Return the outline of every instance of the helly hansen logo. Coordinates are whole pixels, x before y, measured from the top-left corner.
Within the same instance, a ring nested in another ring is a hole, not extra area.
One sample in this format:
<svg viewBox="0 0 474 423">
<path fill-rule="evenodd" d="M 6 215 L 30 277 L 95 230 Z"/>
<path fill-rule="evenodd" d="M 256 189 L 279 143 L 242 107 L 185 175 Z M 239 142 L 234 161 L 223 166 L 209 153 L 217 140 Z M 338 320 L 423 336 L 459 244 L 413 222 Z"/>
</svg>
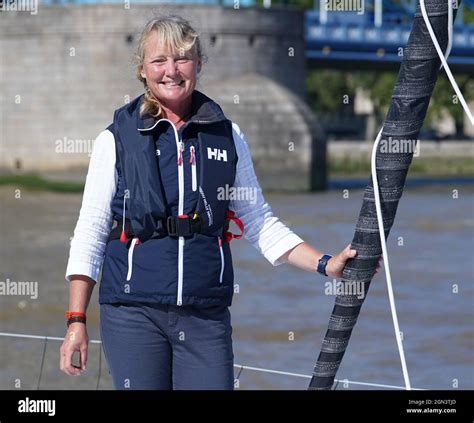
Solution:
<svg viewBox="0 0 474 423">
<path fill-rule="evenodd" d="M 227 151 L 225 150 L 219 150 L 221 149 L 207 147 L 207 153 L 208 159 L 212 159 L 220 161 L 224 161 L 227 162 Z"/>
</svg>

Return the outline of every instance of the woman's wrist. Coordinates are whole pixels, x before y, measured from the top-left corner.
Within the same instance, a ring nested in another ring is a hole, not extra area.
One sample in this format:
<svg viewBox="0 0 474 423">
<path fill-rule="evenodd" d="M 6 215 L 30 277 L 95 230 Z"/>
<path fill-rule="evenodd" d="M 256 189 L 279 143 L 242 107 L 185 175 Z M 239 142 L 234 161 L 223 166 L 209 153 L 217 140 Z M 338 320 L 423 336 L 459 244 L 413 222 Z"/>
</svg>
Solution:
<svg viewBox="0 0 474 423">
<path fill-rule="evenodd" d="M 67 327 L 74 323 L 80 323 L 86 325 L 86 314 L 85 312 L 73 311 L 69 310 L 65 312 L 65 313 L 67 321 Z"/>
<path fill-rule="evenodd" d="M 69 301 L 69 309 L 66 313 L 66 319 L 68 319 L 77 316 L 84 319 L 84 325 L 86 318 L 86 312 L 91 296 L 94 285 L 87 280 L 78 278 L 72 280 L 69 286 L 70 290 Z M 80 321 L 80 319 L 75 319 L 75 322 Z"/>
</svg>

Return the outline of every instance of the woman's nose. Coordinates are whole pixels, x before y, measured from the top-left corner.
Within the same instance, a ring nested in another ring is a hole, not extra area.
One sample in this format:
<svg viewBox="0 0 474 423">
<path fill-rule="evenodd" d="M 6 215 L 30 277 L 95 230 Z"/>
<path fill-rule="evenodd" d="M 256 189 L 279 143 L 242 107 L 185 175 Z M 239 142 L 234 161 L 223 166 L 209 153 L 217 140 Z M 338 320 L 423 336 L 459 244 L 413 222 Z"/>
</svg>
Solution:
<svg viewBox="0 0 474 423">
<path fill-rule="evenodd" d="M 166 72 L 167 76 L 172 76 L 176 75 L 177 71 L 177 61 L 176 63 L 174 59 L 168 59 L 167 63 L 166 64 Z"/>
</svg>

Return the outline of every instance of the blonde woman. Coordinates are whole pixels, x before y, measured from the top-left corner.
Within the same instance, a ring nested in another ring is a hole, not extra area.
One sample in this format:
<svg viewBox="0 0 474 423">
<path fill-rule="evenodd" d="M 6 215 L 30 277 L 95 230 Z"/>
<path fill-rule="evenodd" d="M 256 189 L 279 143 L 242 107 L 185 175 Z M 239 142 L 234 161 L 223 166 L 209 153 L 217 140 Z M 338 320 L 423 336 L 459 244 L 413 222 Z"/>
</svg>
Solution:
<svg viewBox="0 0 474 423">
<path fill-rule="evenodd" d="M 325 255 L 307 244 L 274 216 L 260 189 L 244 135 L 238 126 L 226 118 L 218 104 L 194 88 L 204 63 L 199 36 L 186 20 L 176 16 L 161 16 L 151 20 L 144 28 L 137 48 L 137 76 L 144 86 L 144 94 L 115 112 L 112 124 L 98 136 L 90 162 L 80 215 L 74 232 L 66 274 L 70 291 L 67 334 L 60 350 L 60 369 L 69 375 L 80 375 L 86 368 L 88 341 L 85 312 L 103 264 L 99 296 L 103 347 L 115 389 L 234 389 L 232 331 L 229 309 L 233 292 L 233 274 L 230 240 L 241 236 L 228 231 L 229 222 L 233 220 L 245 231 L 245 237 L 275 266 L 286 262 L 311 272 L 319 271 L 333 277 L 339 277 L 347 259 L 357 254 L 347 247 L 335 257 Z M 256 201 L 221 199 L 216 193 L 225 185 L 256 190 Z M 71 364 L 74 352 L 80 352 L 80 366 Z"/>
</svg>

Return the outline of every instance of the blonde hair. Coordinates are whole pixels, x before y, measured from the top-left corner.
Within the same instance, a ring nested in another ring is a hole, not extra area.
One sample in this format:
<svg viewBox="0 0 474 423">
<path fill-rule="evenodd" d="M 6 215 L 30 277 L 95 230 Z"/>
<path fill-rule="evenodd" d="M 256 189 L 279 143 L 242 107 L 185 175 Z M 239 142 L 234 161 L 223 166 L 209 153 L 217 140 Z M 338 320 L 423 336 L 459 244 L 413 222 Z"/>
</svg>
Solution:
<svg viewBox="0 0 474 423">
<path fill-rule="evenodd" d="M 140 36 L 135 56 L 136 66 L 136 76 L 144 85 L 145 91 L 144 100 L 139 111 L 141 115 L 148 114 L 156 118 L 160 117 L 162 111 L 161 104 L 151 92 L 147 84 L 146 79 L 142 77 L 141 72 L 144 61 L 145 49 L 146 42 L 149 36 L 153 33 L 158 37 L 158 42 L 170 52 L 174 52 L 178 51 L 182 54 L 194 49 L 198 57 L 201 61 L 205 61 L 198 33 L 193 28 L 188 21 L 176 15 L 158 15 L 149 21 L 145 26 Z"/>
</svg>

